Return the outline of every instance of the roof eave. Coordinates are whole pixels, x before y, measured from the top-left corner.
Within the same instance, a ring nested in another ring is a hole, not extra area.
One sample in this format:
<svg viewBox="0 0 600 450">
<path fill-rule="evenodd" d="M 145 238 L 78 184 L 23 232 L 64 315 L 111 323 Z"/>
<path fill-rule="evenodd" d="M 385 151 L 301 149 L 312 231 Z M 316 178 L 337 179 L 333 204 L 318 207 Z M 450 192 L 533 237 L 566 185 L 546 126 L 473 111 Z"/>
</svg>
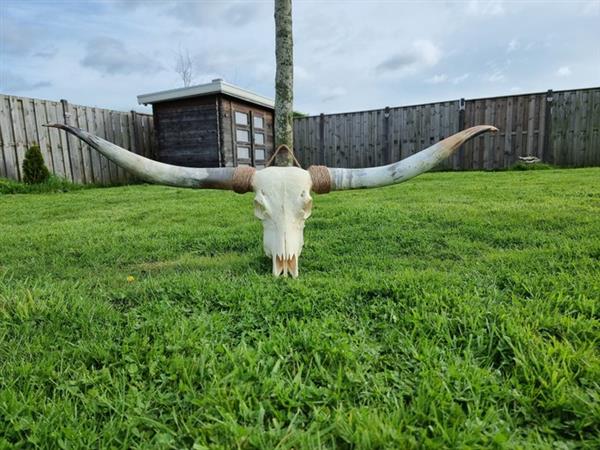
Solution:
<svg viewBox="0 0 600 450">
<path fill-rule="evenodd" d="M 259 95 L 238 87 L 220 80 L 203 85 L 175 89 L 146 94 L 137 95 L 138 104 L 152 104 L 167 101 L 206 95 L 217 94 L 225 94 L 249 102 L 273 109 L 274 105 L 273 100 Z"/>
</svg>

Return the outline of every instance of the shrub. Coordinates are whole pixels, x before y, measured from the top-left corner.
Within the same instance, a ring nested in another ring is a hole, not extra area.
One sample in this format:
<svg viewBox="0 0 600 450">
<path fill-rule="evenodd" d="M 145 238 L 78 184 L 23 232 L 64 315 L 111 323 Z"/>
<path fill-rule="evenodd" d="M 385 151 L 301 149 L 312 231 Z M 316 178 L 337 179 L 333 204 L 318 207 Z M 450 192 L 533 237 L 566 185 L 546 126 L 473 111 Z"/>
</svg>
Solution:
<svg viewBox="0 0 600 450">
<path fill-rule="evenodd" d="M 544 170 L 555 169 L 552 165 L 545 163 L 535 163 L 529 164 L 522 162 L 518 162 L 509 168 L 509 170 L 517 171 L 540 170 Z"/>
<path fill-rule="evenodd" d="M 49 179 L 50 175 L 49 171 L 46 166 L 42 154 L 38 145 L 33 145 L 27 150 L 23 164 L 23 179 L 26 184 L 37 184 L 45 182 Z"/>
</svg>

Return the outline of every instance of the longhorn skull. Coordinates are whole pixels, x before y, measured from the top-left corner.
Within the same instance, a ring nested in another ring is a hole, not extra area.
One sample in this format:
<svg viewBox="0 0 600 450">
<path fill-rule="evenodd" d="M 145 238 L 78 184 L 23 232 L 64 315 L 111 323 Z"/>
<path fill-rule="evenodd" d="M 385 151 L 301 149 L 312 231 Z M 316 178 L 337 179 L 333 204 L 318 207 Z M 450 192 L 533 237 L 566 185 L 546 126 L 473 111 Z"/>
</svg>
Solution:
<svg viewBox="0 0 600 450">
<path fill-rule="evenodd" d="M 451 155 L 466 141 L 488 131 L 498 131 L 495 127 L 486 125 L 476 126 L 453 135 L 424 150 L 396 163 L 377 167 L 353 169 L 312 166 L 307 170 L 296 167 L 269 167 L 257 171 L 252 167 L 194 168 L 169 165 L 145 158 L 80 129 L 62 124 L 47 125 L 63 129 L 78 137 L 116 164 L 141 179 L 154 183 L 180 187 L 224 189 L 242 193 L 253 191 L 255 195 L 254 204 L 255 216 L 262 221 L 264 233 L 264 252 L 272 258 L 273 276 L 285 275 L 298 276 L 299 264 L 298 260 L 303 246 L 303 232 L 305 220 L 311 215 L 312 199 L 310 192 L 325 193 L 335 190 L 381 187 L 403 182 L 431 169 Z"/>
</svg>

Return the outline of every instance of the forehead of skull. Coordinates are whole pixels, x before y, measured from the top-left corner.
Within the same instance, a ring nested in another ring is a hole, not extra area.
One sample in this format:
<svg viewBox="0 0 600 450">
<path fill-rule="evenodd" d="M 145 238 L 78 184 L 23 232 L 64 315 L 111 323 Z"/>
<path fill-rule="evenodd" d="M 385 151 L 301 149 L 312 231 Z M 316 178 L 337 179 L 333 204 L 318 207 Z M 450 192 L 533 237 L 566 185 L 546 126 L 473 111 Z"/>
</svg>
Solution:
<svg viewBox="0 0 600 450">
<path fill-rule="evenodd" d="M 258 171 L 254 174 L 253 183 L 254 190 L 257 196 L 266 196 L 271 198 L 275 198 L 291 196 L 299 196 L 304 194 L 309 197 L 312 181 L 309 172 L 303 169 L 296 167 L 268 167 Z"/>
</svg>

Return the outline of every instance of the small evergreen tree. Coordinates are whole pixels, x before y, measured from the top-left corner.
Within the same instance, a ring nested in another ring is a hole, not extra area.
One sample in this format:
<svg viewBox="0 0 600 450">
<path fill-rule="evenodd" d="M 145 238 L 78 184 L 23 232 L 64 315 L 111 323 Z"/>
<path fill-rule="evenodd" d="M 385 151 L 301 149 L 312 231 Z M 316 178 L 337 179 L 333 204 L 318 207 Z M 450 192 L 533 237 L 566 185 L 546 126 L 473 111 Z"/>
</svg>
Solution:
<svg viewBox="0 0 600 450">
<path fill-rule="evenodd" d="M 38 145 L 33 145 L 26 152 L 22 167 L 23 171 L 23 179 L 26 184 L 38 184 L 47 181 L 50 175 L 49 171 L 46 166 L 42 154 Z"/>
</svg>

